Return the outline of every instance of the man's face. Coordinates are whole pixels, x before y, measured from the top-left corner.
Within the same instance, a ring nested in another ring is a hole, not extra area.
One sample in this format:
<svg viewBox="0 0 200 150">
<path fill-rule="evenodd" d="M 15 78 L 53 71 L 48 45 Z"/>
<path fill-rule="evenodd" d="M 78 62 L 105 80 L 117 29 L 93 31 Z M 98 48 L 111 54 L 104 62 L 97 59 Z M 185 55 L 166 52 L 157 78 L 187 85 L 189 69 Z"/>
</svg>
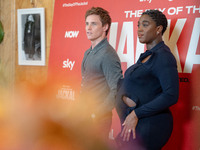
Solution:
<svg viewBox="0 0 200 150">
<path fill-rule="evenodd" d="M 86 26 L 86 34 L 89 40 L 93 42 L 96 42 L 94 41 L 98 42 L 102 40 L 106 35 L 107 25 L 103 26 L 102 25 L 101 20 L 100 22 L 100 17 L 97 15 L 90 15 L 86 18 L 85 22 Z"/>
</svg>

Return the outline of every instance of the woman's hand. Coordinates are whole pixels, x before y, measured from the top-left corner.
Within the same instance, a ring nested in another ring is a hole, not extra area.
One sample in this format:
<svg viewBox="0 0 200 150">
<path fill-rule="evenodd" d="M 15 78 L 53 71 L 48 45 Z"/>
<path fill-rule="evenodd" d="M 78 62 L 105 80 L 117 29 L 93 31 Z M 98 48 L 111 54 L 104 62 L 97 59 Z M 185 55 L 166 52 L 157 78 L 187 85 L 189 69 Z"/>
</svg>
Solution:
<svg viewBox="0 0 200 150">
<path fill-rule="evenodd" d="M 138 121 L 138 119 L 136 115 L 134 109 L 126 118 L 123 124 L 122 125 L 124 126 L 121 134 L 121 138 L 122 136 L 124 141 L 129 141 L 131 132 L 132 130 L 133 135 L 133 139 L 137 138 L 136 137 L 136 133 L 135 131 Z"/>
</svg>

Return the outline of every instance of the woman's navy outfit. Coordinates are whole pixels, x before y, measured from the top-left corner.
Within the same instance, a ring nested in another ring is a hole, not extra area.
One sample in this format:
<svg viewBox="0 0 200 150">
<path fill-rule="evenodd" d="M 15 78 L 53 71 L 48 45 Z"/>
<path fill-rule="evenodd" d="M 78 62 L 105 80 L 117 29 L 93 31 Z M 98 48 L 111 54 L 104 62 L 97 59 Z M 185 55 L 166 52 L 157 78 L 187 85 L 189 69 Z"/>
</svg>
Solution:
<svg viewBox="0 0 200 150">
<path fill-rule="evenodd" d="M 126 70 L 123 80 L 120 80 L 118 89 L 116 109 L 120 119 L 121 123 L 123 123 L 128 114 L 133 110 L 134 110 L 138 118 L 138 123 L 136 127 L 136 140 L 133 140 L 131 135 L 129 142 L 122 141 L 122 137 L 118 136 L 116 140 L 121 147 L 121 149 L 128 149 L 135 150 L 140 149 L 137 147 L 142 145 L 143 149 L 154 150 L 159 150 L 165 145 L 169 138 L 172 132 L 173 126 L 173 119 L 169 107 L 177 102 L 179 93 L 179 81 L 177 68 L 176 61 L 173 55 L 168 47 L 162 41 L 154 47 L 146 52 L 141 54 L 137 62 Z M 122 100 L 122 96 L 126 96 L 133 100 L 136 103 L 136 107 L 132 108 L 127 106 Z M 151 54 L 151 57 L 144 63 L 142 63 L 142 60 Z"/>
</svg>

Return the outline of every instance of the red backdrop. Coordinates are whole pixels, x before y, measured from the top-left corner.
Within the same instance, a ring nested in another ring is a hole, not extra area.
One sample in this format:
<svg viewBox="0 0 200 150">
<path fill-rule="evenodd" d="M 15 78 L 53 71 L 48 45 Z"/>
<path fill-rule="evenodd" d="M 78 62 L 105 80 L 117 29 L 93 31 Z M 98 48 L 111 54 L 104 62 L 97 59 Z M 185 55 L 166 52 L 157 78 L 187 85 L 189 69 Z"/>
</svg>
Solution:
<svg viewBox="0 0 200 150">
<path fill-rule="evenodd" d="M 178 103 L 171 108 L 174 118 L 174 129 L 171 137 L 164 150 L 200 150 L 200 94 L 200 44 L 199 40 L 200 34 L 200 0 L 192 0 L 188 1 L 182 0 L 130 0 L 123 1 L 119 0 L 89 0 L 85 1 L 81 0 L 56 0 L 55 4 L 53 24 L 50 55 L 49 62 L 49 77 L 59 83 L 57 97 L 67 101 L 75 101 L 80 89 L 81 79 L 81 63 L 84 53 L 90 46 L 90 41 L 88 41 L 85 32 L 85 21 L 84 16 L 86 11 L 93 6 L 98 7 L 96 6 L 102 7 L 109 11 L 112 19 L 112 23 L 108 37 L 109 42 L 116 50 L 122 62 L 123 72 L 131 65 L 135 63 L 141 52 L 144 52 L 145 48 L 144 45 L 140 44 L 137 38 L 137 23 L 141 13 L 147 9 L 158 9 L 164 13 L 167 16 L 169 25 L 164 35 L 164 41 L 170 48 L 177 60 L 180 83 L 180 95 Z M 114 109 L 113 123 L 112 128 L 114 138 L 119 131 L 119 120 Z"/>
</svg>

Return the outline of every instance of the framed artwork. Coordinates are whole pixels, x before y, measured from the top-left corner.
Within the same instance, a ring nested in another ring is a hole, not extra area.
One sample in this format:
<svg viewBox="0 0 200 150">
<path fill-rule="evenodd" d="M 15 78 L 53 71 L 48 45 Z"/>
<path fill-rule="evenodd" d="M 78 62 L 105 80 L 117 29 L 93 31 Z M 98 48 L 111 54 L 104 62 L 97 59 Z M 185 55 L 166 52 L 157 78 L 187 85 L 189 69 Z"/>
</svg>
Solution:
<svg viewBox="0 0 200 150">
<path fill-rule="evenodd" d="M 29 9 L 19 9 L 17 10 L 18 28 L 18 64 L 21 65 L 25 65 L 44 66 L 45 64 L 45 17 L 44 8 L 31 8 Z"/>
</svg>

